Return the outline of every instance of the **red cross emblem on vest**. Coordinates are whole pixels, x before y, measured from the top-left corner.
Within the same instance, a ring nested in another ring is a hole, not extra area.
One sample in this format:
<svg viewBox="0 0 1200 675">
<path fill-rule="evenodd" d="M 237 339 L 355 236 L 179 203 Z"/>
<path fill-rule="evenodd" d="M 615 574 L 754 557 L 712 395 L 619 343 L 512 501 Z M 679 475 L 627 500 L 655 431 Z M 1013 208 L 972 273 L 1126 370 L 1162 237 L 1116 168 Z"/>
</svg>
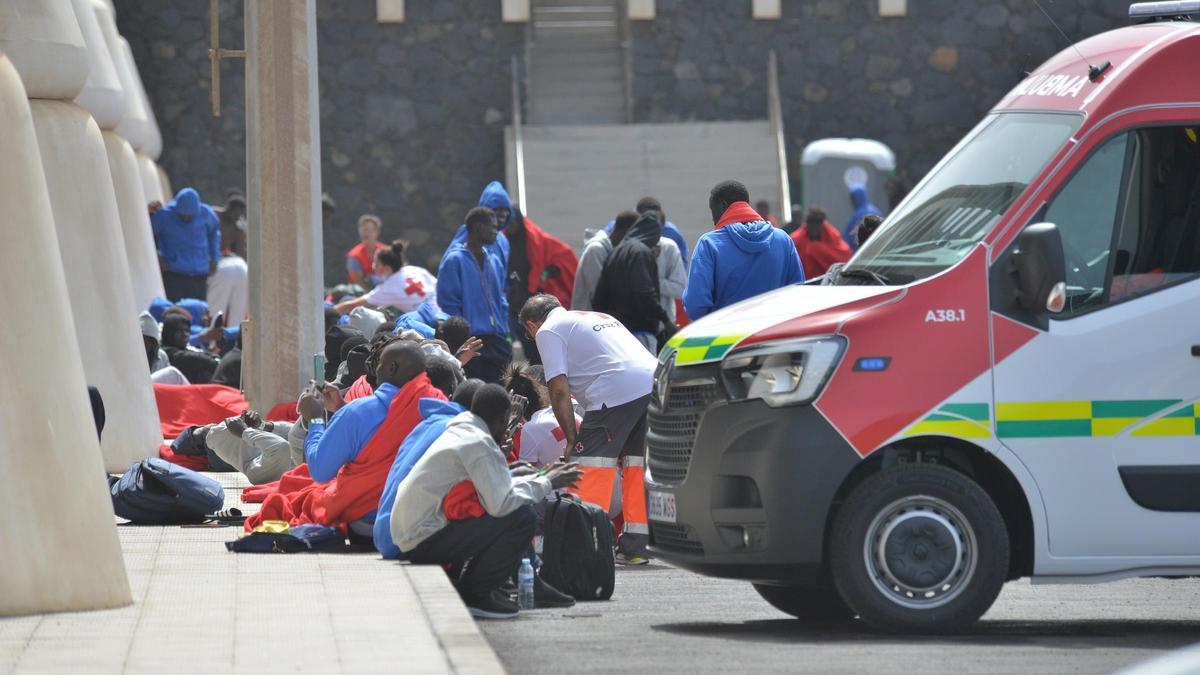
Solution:
<svg viewBox="0 0 1200 675">
<path fill-rule="evenodd" d="M 409 277 L 405 279 L 408 282 L 405 291 L 407 295 L 417 295 L 424 296 L 425 294 L 423 284 L 414 278 Z"/>
</svg>

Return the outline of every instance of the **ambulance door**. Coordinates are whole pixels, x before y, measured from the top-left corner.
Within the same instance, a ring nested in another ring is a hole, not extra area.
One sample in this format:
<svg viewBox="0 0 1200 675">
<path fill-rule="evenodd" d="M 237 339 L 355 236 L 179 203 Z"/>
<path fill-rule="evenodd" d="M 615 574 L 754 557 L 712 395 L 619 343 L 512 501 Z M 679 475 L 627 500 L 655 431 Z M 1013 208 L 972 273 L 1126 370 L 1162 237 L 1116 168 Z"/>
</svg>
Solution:
<svg viewBox="0 0 1200 675">
<path fill-rule="evenodd" d="M 1195 129 L 1181 125 L 1132 129 L 1098 142 L 1033 221 L 1055 222 L 1062 238 L 1067 271 L 1067 304 L 1061 313 L 1029 317 L 1010 310 L 993 290 L 993 310 L 1007 315 L 993 318 L 995 433 L 1030 469 L 1042 495 L 1048 521 L 1049 551 L 1052 557 L 1134 558 L 1175 556 L 1169 564 L 1196 564 L 1200 555 L 1200 444 L 1196 402 L 1200 389 L 1200 157 Z M 1146 561 L 1112 562 L 1111 570 L 1139 566 Z M 1024 329 L 1027 342 L 1013 341 Z M 997 263 L 1008 264 L 1007 252 Z"/>
</svg>

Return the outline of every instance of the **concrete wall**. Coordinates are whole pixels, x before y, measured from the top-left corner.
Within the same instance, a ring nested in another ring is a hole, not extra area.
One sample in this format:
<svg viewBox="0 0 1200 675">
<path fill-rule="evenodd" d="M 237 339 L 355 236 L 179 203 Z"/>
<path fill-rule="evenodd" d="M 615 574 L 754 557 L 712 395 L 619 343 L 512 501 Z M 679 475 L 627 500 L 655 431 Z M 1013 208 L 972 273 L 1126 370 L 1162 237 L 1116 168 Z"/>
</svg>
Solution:
<svg viewBox="0 0 1200 675">
<path fill-rule="evenodd" d="M 1066 45 L 1029 0 L 910 0 L 905 18 L 878 18 L 876 0 L 784 0 L 780 20 L 755 21 L 748 0 L 657 0 L 657 19 L 631 22 L 634 121 L 763 119 L 766 114 L 766 54 L 777 50 L 793 180 L 799 151 L 807 141 L 828 136 L 865 136 L 880 139 L 896 150 L 898 162 L 914 182 L 1026 72 Z M 377 23 L 374 0 L 318 0 L 323 181 L 339 206 L 334 222 L 324 233 L 327 284 L 344 279 L 341 253 L 356 241 L 355 222 L 360 212 L 376 211 L 385 221 L 384 238 L 404 236 L 415 244 L 415 261 L 434 265 L 450 235 L 487 180 L 504 176 L 503 126 L 510 120 L 509 57 L 523 54 L 525 25 L 501 23 L 499 0 L 444 0 L 407 3 L 405 23 Z M 239 61 L 222 65 L 223 117 L 212 118 L 208 102 L 208 3 L 191 0 L 115 0 L 120 30 L 130 41 L 165 138 L 161 163 L 179 187 L 190 184 L 216 202 L 227 187 L 244 185 L 244 82 Z M 1078 39 L 1125 23 L 1126 3 L 1113 0 L 1062 0 L 1043 4 L 1070 37 Z M 242 2 L 222 1 L 222 46 L 242 47 Z"/>
<path fill-rule="evenodd" d="M 317 1 L 323 184 L 338 205 L 333 223 L 324 231 L 326 284 L 345 281 L 343 253 L 357 242 L 356 218 L 368 210 L 383 217 L 385 239 L 404 237 L 414 244 L 413 262 L 435 266 L 449 238 L 488 181 L 504 177 L 503 130 L 511 115 L 509 65 L 512 54 L 524 54 L 524 24 L 502 24 L 499 1 L 445 0 L 406 3 L 406 23 L 377 23 L 374 0 Z M 209 104 L 208 3 L 191 0 L 115 0 L 118 25 L 132 47 L 165 140 L 161 163 L 178 188 L 192 184 L 207 199 L 218 203 L 227 188 L 245 185 L 245 106 L 243 64 L 231 59 L 222 63 L 222 117 L 212 118 Z M 221 46 L 241 49 L 244 31 L 241 1 L 221 1 Z"/>
</svg>

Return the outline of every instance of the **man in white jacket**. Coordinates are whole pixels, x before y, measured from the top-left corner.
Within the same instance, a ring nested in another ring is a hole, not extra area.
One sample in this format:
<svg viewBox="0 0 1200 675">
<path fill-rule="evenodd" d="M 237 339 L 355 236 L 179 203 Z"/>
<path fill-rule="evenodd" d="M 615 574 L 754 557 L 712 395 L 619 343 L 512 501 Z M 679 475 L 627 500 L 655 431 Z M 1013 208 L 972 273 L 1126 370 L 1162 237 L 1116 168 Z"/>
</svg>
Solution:
<svg viewBox="0 0 1200 675">
<path fill-rule="evenodd" d="M 472 399 L 471 410 L 457 415 L 399 485 L 390 523 L 393 540 L 409 561 L 416 564 L 450 565 L 449 576 L 472 615 L 478 618 L 512 618 L 519 609 L 499 587 L 514 574 L 535 533 L 537 516 L 531 505 L 543 500 L 551 490 L 575 486 L 581 474 L 575 464 L 558 464 L 539 474 L 526 467 L 514 480 L 499 445 L 507 441 L 511 403 L 508 393 L 497 384 L 483 385 Z M 456 484 L 470 479 L 486 513 L 478 518 L 449 521 L 443 509 L 443 500 Z M 559 593 L 539 580 L 535 581 L 535 591 Z"/>
</svg>

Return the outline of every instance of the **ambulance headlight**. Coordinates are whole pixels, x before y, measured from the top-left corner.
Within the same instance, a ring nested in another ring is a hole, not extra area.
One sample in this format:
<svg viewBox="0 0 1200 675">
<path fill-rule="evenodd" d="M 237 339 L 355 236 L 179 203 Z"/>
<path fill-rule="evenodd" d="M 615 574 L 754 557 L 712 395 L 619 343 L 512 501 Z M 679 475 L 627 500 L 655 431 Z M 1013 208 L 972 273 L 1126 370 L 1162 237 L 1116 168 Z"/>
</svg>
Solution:
<svg viewBox="0 0 1200 675">
<path fill-rule="evenodd" d="M 721 363 L 721 381 L 728 399 L 733 402 L 760 399 L 770 406 L 777 407 L 809 403 L 820 393 L 844 352 L 845 340 L 839 336 L 823 336 L 770 343 L 731 353 Z"/>
</svg>

